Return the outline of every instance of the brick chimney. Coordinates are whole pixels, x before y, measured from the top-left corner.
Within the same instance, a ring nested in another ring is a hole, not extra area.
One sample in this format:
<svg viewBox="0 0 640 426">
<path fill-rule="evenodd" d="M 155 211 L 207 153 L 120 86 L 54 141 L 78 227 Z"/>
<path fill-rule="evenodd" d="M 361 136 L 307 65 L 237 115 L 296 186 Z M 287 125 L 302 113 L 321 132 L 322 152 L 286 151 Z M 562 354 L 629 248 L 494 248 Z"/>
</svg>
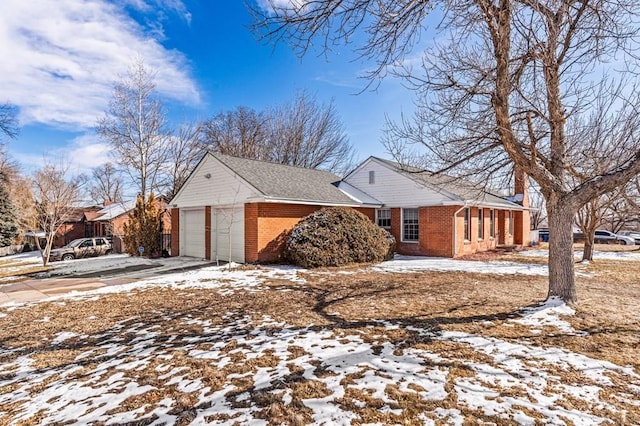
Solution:
<svg viewBox="0 0 640 426">
<path fill-rule="evenodd" d="M 529 207 L 530 203 L 528 191 L 528 177 L 520 166 L 514 165 L 514 193 L 516 200 L 516 202 L 524 207 Z"/>
<path fill-rule="evenodd" d="M 531 241 L 530 236 L 531 220 L 529 210 L 525 210 L 523 211 L 515 211 L 513 216 L 514 220 L 514 244 L 524 246 L 530 245 Z M 530 207 L 530 203 L 528 191 L 528 177 L 522 168 L 514 164 L 514 197 L 517 203 L 526 208 Z"/>
</svg>

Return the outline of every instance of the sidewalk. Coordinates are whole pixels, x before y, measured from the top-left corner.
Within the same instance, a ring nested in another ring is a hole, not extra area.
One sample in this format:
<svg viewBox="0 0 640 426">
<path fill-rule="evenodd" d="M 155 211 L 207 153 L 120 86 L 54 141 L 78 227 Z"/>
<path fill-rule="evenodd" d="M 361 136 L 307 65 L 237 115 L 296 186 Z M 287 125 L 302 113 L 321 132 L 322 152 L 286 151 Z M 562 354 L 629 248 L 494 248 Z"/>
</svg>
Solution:
<svg viewBox="0 0 640 426">
<path fill-rule="evenodd" d="M 62 276 L 54 276 L 50 278 L 31 279 L 14 283 L 0 285 L 0 304 L 34 302 L 51 297 L 73 292 L 89 291 L 108 286 L 112 286 L 125 284 L 162 275 L 185 272 L 213 265 L 210 261 L 191 258 L 168 258 L 155 261 L 156 265 L 129 265 L 119 268 L 110 268 L 98 270 L 90 270 L 84 267 L 82 271 Z"/>
<path fill-rule="evenodd" d="M 109 283 L 101 280 L 76 278 L 48 278 L 50 279 L 32 280 L 24 281 L 0 286 L 0 304 L 15 302 L 13 303 L 35 302 L 53 296 L 68 293 L 72 291 L 85 291 L 92 290 L 109 285 L 116 285 L 116 283 Z M 118 280 L 118 284 L 122 284 L 135 281 L 137 280 Z"/>
</svg>

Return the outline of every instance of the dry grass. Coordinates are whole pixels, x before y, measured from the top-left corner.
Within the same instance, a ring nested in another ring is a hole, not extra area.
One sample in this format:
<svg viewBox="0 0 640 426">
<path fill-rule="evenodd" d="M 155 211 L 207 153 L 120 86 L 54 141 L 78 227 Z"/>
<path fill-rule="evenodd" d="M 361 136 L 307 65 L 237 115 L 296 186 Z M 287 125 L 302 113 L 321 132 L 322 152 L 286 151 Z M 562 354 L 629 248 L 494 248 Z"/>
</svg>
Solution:
<svg viewBox="0 0 640 426">
<path fill-rule="evenodd" d="M 74 374 L 79 381 L 105 354 L 97 350 L 97 343 L 107 335 L 131 342 L 140 337 L 130 331 L 142 324 L 159 332 L 157 340 L 164 343 L 164 351 L 171 356 L 171 368 L 183 367 L 187 378 L 200 380 L 214 391 L 221 389 L 225 381 L 232 380 L 238 390 L 236 395 L 228 395 L 234 406 L 243 407 L 249 402 L 239 397 L 244 393 L 250 394 L 250 401 L 261 409 L 259 416 L 274 424 L 307 424 L 312 421 L 311 413 L 301 400 L 326 396 L 328 391 L 323 383 L 304 379 L 294 366 L 279 387 L 268 392 L 255 390 L 252 378 L 238 376 L 276 365 L 278 361 L 271 352 L 265 350 L 260 357 L 249 359 L 236 350 L 238 342 L 232 338 L 225 340 L 222 352 L 229 354 L 232 362 L 222 370 L 213 368 L 204 360 L 187 356 L 181 349 L 181 342 L 207 334 L 202 325 L 187 319 L 207 320 L 212 325 L 223 324 L 238 316 L 249 315 L 258 321 L 266 316 L 294 327 L 307 327 L 311 324 L 340 336 L 356 332 L 372 345 L 393 344 L 399 353 L 408 348 L 423 349 L 457 361 L 447 366 L 449 386 L 458 378 L 473 375 L 466 362 L 490 362 L 490 358 L 457 343 L 427 339 L 402 327 L 391 329 L 381 326 L 380 320 L 427 330 L 460 331 L 512 341 L 525 341 L 542 346 L 557 346 L 598 359 L 631 366 L 639 373 L 640 321 L 637 310 L 640 302 L 639 262 L 599 261 L 579 266 L 593 277 L 578 276 L 577 286 L 580 303 L 575 316 L 567 319 L 576 330 L 589 333 L 583 337 L 563 335 L 553 328 L 534 334 L 529 327 L 505 324 L 523 309 L 546 298 L 547 277 L 434 272 L 400 274 L 365 272 L 353 269 L 350 274 L 305 273 L 306 285 L 294 284 L 281 279 L 272 280 L 261 293 L 239 291 L 232 295 L 222 295 L 214 291 L 159 289 L 104 296 L 97 300 L 67 301 L 63 303 L 44 303 L 14 310 L 0 318 L 0 340 L 5 348 L 23 348 L 20 353 L 29 353 L 36 361 L 38 369 L 45 370 L 72 363 L 81 352 L 95 351 Z M 358 414 L 361 422 L 417 424 L 419 414 L 441 408 L 461 409 L 468 422 L 475 418 L 498 424 L 513 424 L 512 419 L 485 416 L 477 411 L 460 407 L 452 392 L 446 400 L 426 402 L 418 397 L 419 387 L 408 393 L 389 385 L 385 392 L 393 397 L 402 414 L 378 411 L 384 403 L 365 391 L 351 388 L 337 404 Z M 156 371 L 164 361 L 155 360 L 144 371 L 135 371 L 137 383 L 154 386 L 154 391 L 129 399 L 119 410 L 125 411 L 140 407 L 149 412 L 154 403 L 167 397 L 176 401 L 173 410 L 180 415 L 179 424 L 189 424 L 197 408 L 195 395 L 179 392 L 174 386 L 163 386 Z M 623 407 L 628 410 L 624 418 L 618 413 L 603 412 L 599 414 L 621 424 L 640 422 L 640 407 Z M 547 367 L 565 382 L 571 384 L 590 383 L 578 372 Z M 51 346 L 52 339 L 62 331 L 79 334 L 60 345 Z M 306 356 L 305 350 L 291 342 L 290 360 Z M 522 394 L 521 388 L 499 389 L 503 397 Z M 12 362 L 15 356 L 0 353 L 0 363 Z M 282 398 L 284 390 L 290 393 L 291 403 L 284 404 Z M 568 399 L 563 403 L 569 408 L 582 403 Z M 217 418 L 233 424 L 233 414 Z M 582 410 L 594 412 L 599 408 L 578 406 Z M 333 373 L 318 370 L 315 377 Z M 205 351 L 213 343 L 198 344 Z M 12 387 L 5 387 L 0 393 L 12 392 Z M 0 424 L 10 421 L 9 417 L 0 418 Z M 612 398 L 611 405 L 621 405 Z M 511 261 L 515 255 L 504 255 Z"/>
</svg>

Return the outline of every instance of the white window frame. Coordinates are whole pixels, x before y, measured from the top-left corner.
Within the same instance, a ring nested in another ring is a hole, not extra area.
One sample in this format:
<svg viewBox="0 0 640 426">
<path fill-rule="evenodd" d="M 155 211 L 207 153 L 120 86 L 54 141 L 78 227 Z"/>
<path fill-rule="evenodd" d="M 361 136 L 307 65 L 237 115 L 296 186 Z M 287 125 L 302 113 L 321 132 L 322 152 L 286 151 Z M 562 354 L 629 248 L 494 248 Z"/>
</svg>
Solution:
<svg viewBox="0 0 640 426">
<path fill-rule="evenodd" d="M 401 224 L 402 228 L 401 230 L 402 242 L 414 243 L 418 243 L 419 241 L 420 230 L 419 223 L 419 208 L 403 208 L 401 211 Z M 406 239 L 406 229 L 405 218 L 407 210 L 411 210 L 416 212 L 416 219 L 415 217 L 416 224 L 415 222 L 417 233 L 417 239 Z"/>
<path fill-rule="evenodd" d="M 375 171 L 371 170 L 370 172 L 369 170 L 369 184 L 375 184 Z"/>
<path fill-rule="evenodd" d="M 477 235 L 478 240 L 483 240 L 485 232 L 484 231 L 484 212 L 483 208 L 479 207 L 478 210 L 478 218 Z"/>
<path fill-rule="evenodd" d="M 391 209 L 385 208 L 381 208 L 383 209 L 376 209 L 375 213 L 376 217 L 376 224 L 380 227 L 384 229 L 390 229 L 391 227 Z M 388 226 L 384 226 L 380 224 L 380 219 L 387 219 L 389 220 L 389 224 Z M 384 211 L 386 215 L 388 211 L 388 217 L 381 217 L 380 213 Z"/>
</svg>

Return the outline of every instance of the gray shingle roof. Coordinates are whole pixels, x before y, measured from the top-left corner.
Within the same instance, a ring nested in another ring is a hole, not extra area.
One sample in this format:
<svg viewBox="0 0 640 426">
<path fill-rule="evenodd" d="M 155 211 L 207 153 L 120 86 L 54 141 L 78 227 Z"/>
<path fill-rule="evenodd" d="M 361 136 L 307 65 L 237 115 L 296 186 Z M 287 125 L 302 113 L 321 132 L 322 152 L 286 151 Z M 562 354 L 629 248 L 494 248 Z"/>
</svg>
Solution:
<svg viewBox="0 0 640 426">
<path fill-rule="evenodd" d="M 326 171 L 297 167 L 262 161 L 229 156 L 217 153 L 210 154 L 226 165 L 266 197 L 278 199 L 337 204 L 355 205 L 360 204 L 336 187 L 341 179 L 332 173 Z"/>
<path fill-rule="evenodd" d="M 523 207 L 497 195 L 491 193 L 464 179 L 440 174 L 436 174 L 410 166 L 406 166 L 399 163 L 376 157 L 373 158 L 385 164 L 389 167 L 405 175 L 417 182 L 449 196 L 449 198 L 472 202 L 479 204 L 502 205 L 506 208 L 521 208 Z"/>
</svg>

